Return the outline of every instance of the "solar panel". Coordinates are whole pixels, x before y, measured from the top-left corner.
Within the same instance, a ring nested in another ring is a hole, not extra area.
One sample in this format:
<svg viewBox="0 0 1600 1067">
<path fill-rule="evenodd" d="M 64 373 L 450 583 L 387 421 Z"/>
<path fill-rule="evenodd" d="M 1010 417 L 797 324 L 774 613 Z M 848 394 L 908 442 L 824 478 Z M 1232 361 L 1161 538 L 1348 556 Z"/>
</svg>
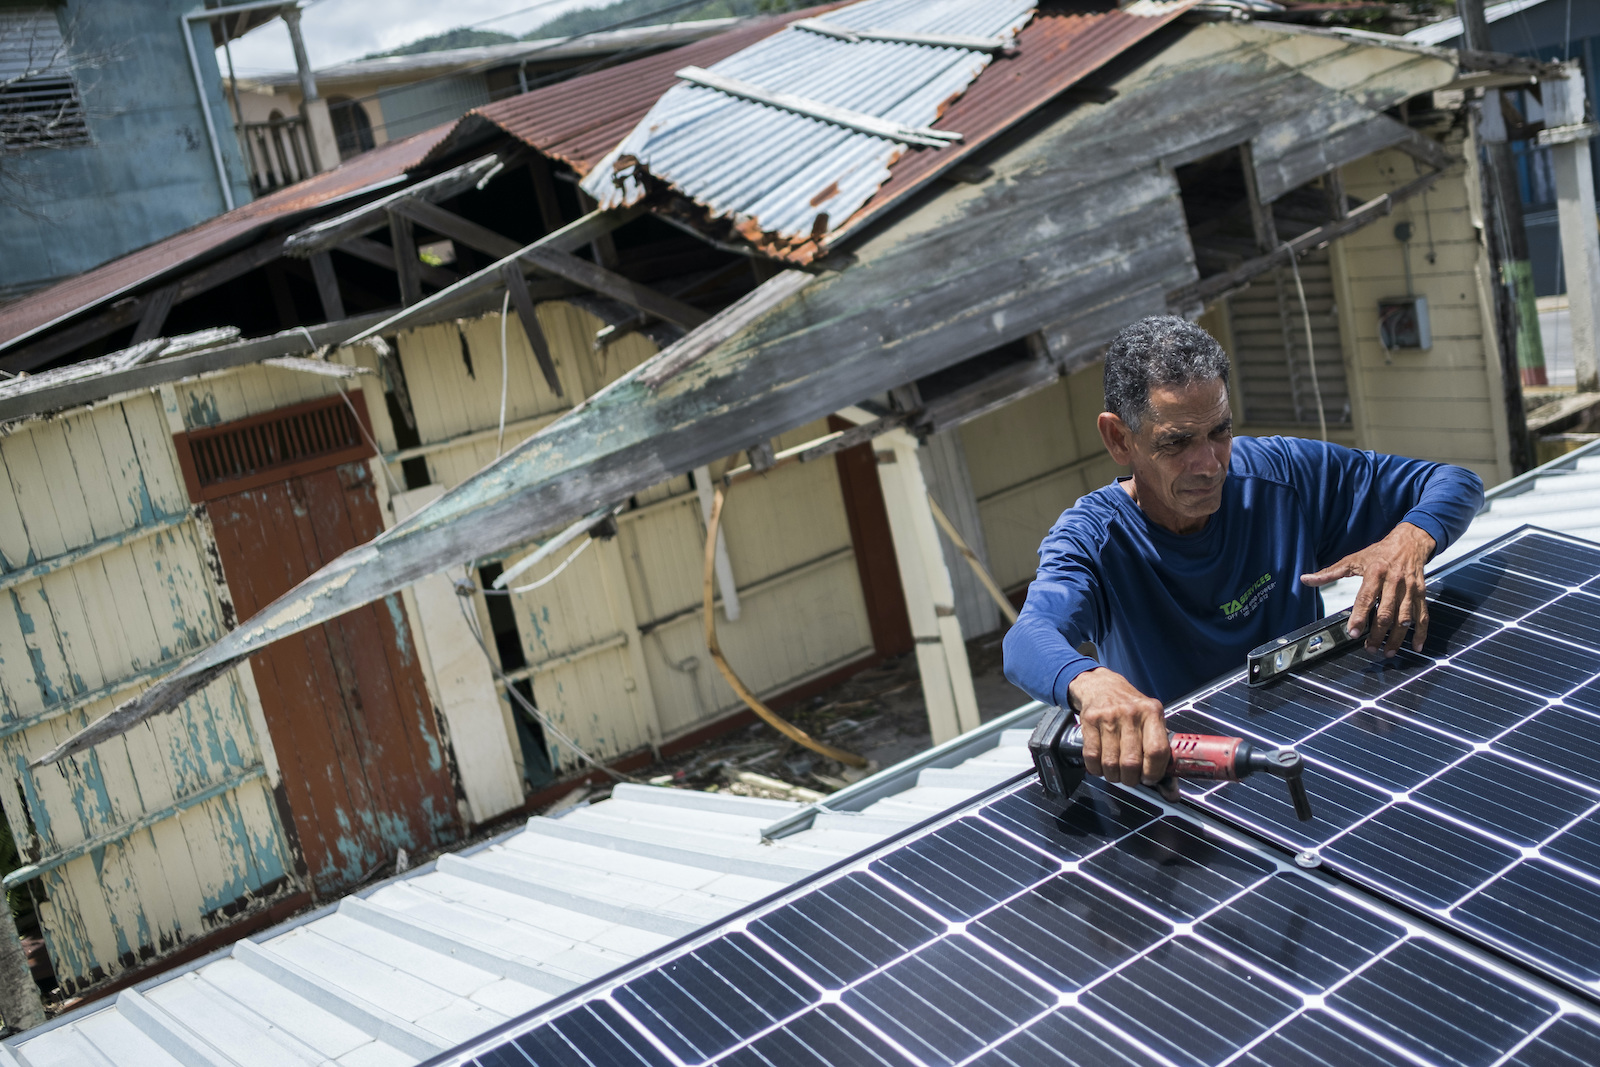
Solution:
<svg viewBox="0 0 1600 1067">
<path fill-rule="evenodd" d="M 1375 664 L 1354 646 L 1259 690 L 1236 677 L 1175 706 L 1173 727 L 1295 745 L 1304 753 L 1316 818 L 1298 823 L 1279 781 L 1256 779 L 1193 792 L 1194 807 L 1089 780 L 1064 812 L 1052 805 L 1031 773 L 433 1061 L 437 1064 L 514 1065 L 860 1064 L 1003 1067 L 1043 1064 L 1600 1064 L 1600 661 L 1589 601 L 1600 607 L 1600 548 L 1526 530 L 1486 548 L 1445 573 L 1431 592 L 1433 624 L 1425 650 Z"/>
<path fill-rule="evenodd" d="M 1038 1064 L 1283 1064 L 1496 1063 L 1600 1063 L 1600 1016 L 1586 1004 L 1319 872 L 1308 872 L 1236 831 L 1140 795 L 1089 781 L 1065 815 L 1052 807 L 1031 774 L 933 824 L 842 865 L 437 1061 L 495 1067 L 539 1065 L 850 1064 L 1010 1067 Z"/>
<path fill-rule="evenodd" d="M 1408 905 L 1580 988 L 1600 991 L 1600 682 L 1600 560 L 1595 545 L 1526 528 L 1482 549 L 1431 580 L 1431 626 L 1424 650 L 1377 663 L 1357 645 L 1259 690 L 1233 680 L 1175 708 L 1173 729 L 1249 736 L 1302 751 L 1317 818 L 1299 824 L 1274 783 L 1251 781 L 1192 790 L 1197 803 L 1278 843 L 1311 851 L 1325 868 Z"/>
</svg>

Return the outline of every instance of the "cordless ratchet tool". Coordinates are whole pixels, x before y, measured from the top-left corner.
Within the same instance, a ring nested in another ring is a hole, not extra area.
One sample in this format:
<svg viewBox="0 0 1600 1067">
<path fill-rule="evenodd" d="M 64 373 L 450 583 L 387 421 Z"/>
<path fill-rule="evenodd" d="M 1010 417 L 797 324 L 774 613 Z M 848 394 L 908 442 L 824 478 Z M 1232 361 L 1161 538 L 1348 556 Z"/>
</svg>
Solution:
<svg viewBox="0 0 1600 1067">
<path fill-rule="evenodd" d="M 1244 738 L 1186 733 L 1170 733 L 1171 756 L 1164 784 L 1178 778 L 1237 782 L 1259 771 L 1285 779 L 1298 820 L 1309 821 L 1313 815 L 1303 779 L 1303 757 L 1292 748 L 1267 748 Z M 1042 786 L 1053 801 L 1065 806 L 1085 777 L 1082 732 L 1069 709 L 1057 707 L 1046 713 L 1031 736 L 1029 746 Z"/>
</svg>

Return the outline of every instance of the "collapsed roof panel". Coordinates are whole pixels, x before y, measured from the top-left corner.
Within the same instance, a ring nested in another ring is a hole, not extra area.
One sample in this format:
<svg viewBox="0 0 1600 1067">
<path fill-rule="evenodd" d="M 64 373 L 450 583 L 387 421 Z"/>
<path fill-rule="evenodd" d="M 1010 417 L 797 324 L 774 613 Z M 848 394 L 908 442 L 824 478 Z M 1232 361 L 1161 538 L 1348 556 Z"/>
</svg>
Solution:
<svg viewBox="0 0 1600 1067">
<path fill-rule="evenodd" d="M 585 177 L 583 186 L 604 207 L 619 207 L 640 201 L 648 192 L 642 171 L 704 204 L 714 216 L 731 218 L 742 235 L 756 243 L 769 234 L 781 248 L 816 240 L 849 217 L 889 178 L 889 167 L 914 145 L 937 152 L 945 139 L 927 130 L 989 64 L 996 45 L 1010 41 L 1033 14 L 1033 4 L 1020 0 L 913 2 L 906 0 L 865 0 L 816 19 L 804 19 L 711 66 L 709 81 L 686 70 L 627 137 Z M 881 120 L 887 134 L 877 136 L 869 119 Z M 751 95 L 734 95 L 742 83 Z"/>
</svg>

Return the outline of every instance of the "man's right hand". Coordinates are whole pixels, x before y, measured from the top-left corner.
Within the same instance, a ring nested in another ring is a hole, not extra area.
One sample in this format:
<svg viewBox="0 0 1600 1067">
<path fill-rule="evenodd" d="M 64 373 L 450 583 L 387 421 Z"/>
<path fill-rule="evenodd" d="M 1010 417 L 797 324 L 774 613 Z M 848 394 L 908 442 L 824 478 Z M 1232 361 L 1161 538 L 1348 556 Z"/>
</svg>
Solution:
<svg viewBox="0 0 1600 1067">
<path fill-rule="evenodd" d="M 1083 735 L 1083 757 L 1089 775 L 1103 774 L 1107 781 L 1129 785 L 1154 785 L 1165 777 L 1170 756 L 1169 736 L 1161 702 L 1144 695 L 1121 675 L 1107 668 L 1099 667 L 1079 674 L 1069 685 L 1069 697 Z"/>
</svg>

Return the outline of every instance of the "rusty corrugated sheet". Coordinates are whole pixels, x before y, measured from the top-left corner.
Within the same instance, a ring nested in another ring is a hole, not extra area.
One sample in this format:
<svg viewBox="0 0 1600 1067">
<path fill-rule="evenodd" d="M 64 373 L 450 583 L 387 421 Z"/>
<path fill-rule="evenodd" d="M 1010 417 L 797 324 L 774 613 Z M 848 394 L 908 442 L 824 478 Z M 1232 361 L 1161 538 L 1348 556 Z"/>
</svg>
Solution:
<svg viewBox="0 0 1600 1067">
<path fill-rule="evenodd" d="M 709 66 L 777 32 L 796 19 L 815 16 L 843 5 L 829 4 L 771 18 L 754 20 L 715 37 L 499 101 L 468 113 L 429 156 L 430 161 L 452 153 L 459 145 L 490 132 L 506 132 L 581 173 L 586 173 L 626 136 L 662 94 L 678 82 L 674 72 L 688 65 Z"/>
<path fill-rule="evenodd" d="M 208 256 L 246 243 L 274 223 L 398 176 L 417 166 L 450 130 L 443 125 L 362 154 L 338 167 L 251 202 L 84 273 L 28 295 L 0 309 L 0 346 L 55 325 L 173 272 L 192 270 Z"/>
<path fill-rule="evenodd" d="M 888 181 L 826 240 L 835 243 L 1056 96 L 1168 24 L 1194 4 L 1195 0 L 1144 0 L 1119 11 L 1111 0 L 1083 0 L 1065 3 L 1041 3 L 1034 19 L 1020 32 L 1016 55 L 995 59 L 934 125 L 962 133 L 964 141 L 947 149 L 907 152 L 891 166 Z M 632 131 L 664 93 L 678 83 L 674 72 L 688 66 L 708 67 L 776 33 L 796 19 L 817 16 L 847 5 L 835 4 L 751 23 L 711 39 L 492 104 L 468 114 L 433 154 L 439 157 L 488 130 L 504 131 L 586 175 Z M 812 240 L 785 246 L 766 240 L 762 251 L 797 262 L 809 262 L 822 251 Z M 774 153 L 782 146 L 762 145 Z"/>
<path fill-rule="evenodd" d="M 583 187 L 602 207 L 615 208 L 643 200 L 655 183 L 663 183 L 704 206 L 713 217 L 726 219 L 748 240 L 784 248 L 814 242 L 852 216 L 889 177 L 889 167 L 904 154 L 944 153 L 936 138 L 918 150 L 915 131 L 928 127 L 992 62 L 987 49 L 887 40 L 844 40 L 792 26 L 714 64 L 709 73 L 751 85 L 764 94 L 786 94 L 907 129 L 907 139 L 867 132 L 685 81 L 671 87 L 636 126 L 583 180 Z M 1011 40 L 1033 14 L 1034 0 L 862 0 L 828 14 L 827 24 L 849 31 Z"/>
<path fill-rule="evenodd" d="M 1143 0 L 1125 10 L 1104 11 L 1104 4 L 1054 5 L 1042 4 L 1035 18 L 1021 31 L 1015 56 L 998 58 L 945 112 L 936 126 L 963 133 L 962 143 L 934 152 L 906 153 L 891 169 L 890 178 L 850 220 L 830 233 L 828 240 L 835 243 L 1066 90 L 1129 50 L 1194 5 L 1197 0 L 1177 0 L 1168 4 Z M 806 249 L 796 249 L 794 259 L 804 255 Z"/>
</svg>

